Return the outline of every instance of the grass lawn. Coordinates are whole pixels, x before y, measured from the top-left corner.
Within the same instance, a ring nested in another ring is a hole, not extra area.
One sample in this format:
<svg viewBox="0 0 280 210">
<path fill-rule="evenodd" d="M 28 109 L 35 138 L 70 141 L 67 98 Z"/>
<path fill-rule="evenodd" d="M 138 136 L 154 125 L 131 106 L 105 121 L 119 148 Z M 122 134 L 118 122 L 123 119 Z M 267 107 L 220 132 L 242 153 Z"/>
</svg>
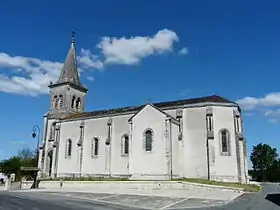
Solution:
<svg viewBox="0 0 280 210">
<path fill-rule="evenodd" d="M 242 188 L 247 192 L 256 192 L 260 190 L 260 186 L 252 184 L 245 184 L 229 182 L 216 181 L 204 179 L 190 178 L 181 178 L 177 179 L 172 179 L 175 181 L 182 181 L 195 183 L 206 184 L 212 185 L 225 186 L 233 187 Z"/>
</svg>

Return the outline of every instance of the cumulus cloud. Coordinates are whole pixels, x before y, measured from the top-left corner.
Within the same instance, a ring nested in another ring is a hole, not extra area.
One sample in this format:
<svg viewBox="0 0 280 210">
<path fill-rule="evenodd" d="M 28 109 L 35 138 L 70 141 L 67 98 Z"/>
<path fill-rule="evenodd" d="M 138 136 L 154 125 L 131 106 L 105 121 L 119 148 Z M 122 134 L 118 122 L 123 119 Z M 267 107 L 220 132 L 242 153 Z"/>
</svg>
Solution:
<svg viewBox="0 0 280 210">
<path fill-rule="evenodd" d="M 94 81 L 96 79 L 92 76 L 87 76 L 87 80 L 92 81 Z"/>
<path fill-rule="evenodd" d="M 0 53 L 0 70 L 8 70 L 9 74 L 0 73 L 0 91 L 9 93 L 13 93 L 25 95 L 35 96 L 48 93 L 48 86 L 50 83 L 50 81 L 54 82 L 58 79 L 63 63 L 29 57 L 19 56 L 12 56 L 5 53 Z M 83 72 L 83 69 L 99 69 L 103 68 L 103 64 L 98 58 L 98 57 L 92 54 L 87 50 L 81 49 L 81 55 L 76 58 L 79 64 L 79 70 Z"/>
<path fill-rule="evenodd" d="M 102 69 L 104 67 L 103 63 L 99 58 L 98 56 L 91 53 L 90 50 L 84 49 L 82 47 L 80 54 L 82 55 L 78 56 L 77 55 L 77 60 L 81 67 L 81 68 L 86 69 Z"/>
<path fill-rule="evenodd" d="M 11 144 L 22 145 L 27 145 L 27 143 L 23 141 L 19 141 L 11 140 L 10 141 Z"/>
<path fill-rule="evenodd" d="M 252 97 L 247 97 L 240 99 L 236 101 L 243 109 L 250 110 L 260 107 L 272 107 L 279 106 L 280 104 L 280 92 L 276 92 L 267 94 L 263 97 L 258 98 Z"/>
<path fill-rule="evenodd" d="M 279 109 L 280 103 L 280 92 L 272 92 L 274 93 L 269 93 L 262 97 L 257 98 L 255 97 L 247 97 L 240 99 L 236 101 L 242 108 L 243 110 L 253 112 L 251 111 L 257 110 L 258 112 L 263 114 L 264 116 L 269 118 L 269 122 L 274 123 L 280 121 L 280 107 Z"/>
<path fill-rule="evenodd" d="M 100 70 L 105 68 L 107 64 L 120 64 L 131 65 L 139 63 L 141 59 L 151 55 L 164 53 L 172 51 L 174 43 L 180 41 L 176 33 L 167 29 L 159 31 L 152 36 L 137 36 L 128 38 L 124 37 L 119 38 L 113 37 L 103 37 L 96 47 L 101 51 L 98 55 L 93 54 L 90 50 L 82 48 L 77 58 L 79 73 L 83 75 L 84 70 L 96 69 Z M 32 57 L 18 56 L 14 56 L 0 51 L 0 91 L 4 92 L 35 96 L 48 93 L 48 86 L 50 81 L 54 82 L 58 79 L 63 63 L 55 61 L 51 61 Z M 91 75 L 86 78 L 90 81 L 95 80 Z"/>
<path fill-rule="evenodd" d="M 36 58 L 20 56 L 11 56 L 5 53 L 0 53 L 0 68 L 7 69 L 10 71 L 10 75 L 14 76 L 8 76 L 4 74 L 0 74 L 0 91 L 4 92 L 15 93 L 30 95 L 34 96 L 40 94 L 44 94 L 48 92 L 47 85 L 48 87 L 49 82 L 55 80 L 58 76 L 60 72 L 61 66 L 62 68 L 62 63 L 58 62 L 53 62 L 46 60 L 41 60 Z M 13 75 L 20 72 L 24 75 L 18 76 L 20 75 Z"/>
<path fill-rule="evenodd" d="M 180 56 L 181 55 L 186 55 L 188 53 L 188 49 L 185 47 L 183 48 L 179 51 Z"/>
<path fill-rule="evenodd" d="M 126 37 L 117 38 L 115 37 L 103 37 L 101 41 L 97 46 L 101 51 L 105 59 L 104 63 L 127 64 L 137 64 L 141 59 L 154 54 L 160 54 L 165 52 L 172 51 L 174 42 L 180 41 L 176 33 L 167 29 L 158 31 L 153 37 L 145 36 L 137 36 L 128 38 Z"/>
</svg>

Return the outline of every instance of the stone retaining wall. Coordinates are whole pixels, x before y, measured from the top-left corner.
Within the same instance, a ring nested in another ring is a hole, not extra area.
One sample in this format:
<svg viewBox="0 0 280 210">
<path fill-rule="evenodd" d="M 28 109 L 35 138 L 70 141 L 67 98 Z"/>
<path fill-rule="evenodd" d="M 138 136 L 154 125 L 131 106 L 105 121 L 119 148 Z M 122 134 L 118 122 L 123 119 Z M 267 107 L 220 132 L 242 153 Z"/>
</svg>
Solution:
<svg viewBox="0 0 280 210">
<path fill-rule="evenodd" d="M 100 189 L 100 190 L 104 189 L 108 190 L 109 189 L 116 189 L 121 190 L 119 189 L 150 190 L 173 189 L 198 190 L 223 190 L 239 192 L 244 190 L 240 188 L 221 186 L 209 185 L 194 183 L 185 182 L 171 181 L 63 181 L 62 188 L 67 189 L 79 190 L 86 189 Z M 60 181 L 42 181 L 38 184 L 40 189 L 57 189 L 61 188 Z M 22 185 L 22 189 L 30 189 L 31 183 L 25 181 Z"/>
</svg>

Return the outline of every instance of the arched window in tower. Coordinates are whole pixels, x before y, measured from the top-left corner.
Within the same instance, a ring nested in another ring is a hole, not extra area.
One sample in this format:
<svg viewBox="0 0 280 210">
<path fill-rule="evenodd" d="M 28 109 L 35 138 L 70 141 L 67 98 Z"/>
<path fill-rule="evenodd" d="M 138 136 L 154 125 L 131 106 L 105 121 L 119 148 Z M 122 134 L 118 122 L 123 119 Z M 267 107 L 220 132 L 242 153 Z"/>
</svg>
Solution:
<svg viewBox="0 0 280 210">
<path fill-rule="evenodd" d="M 80 105 L 81 101 L 79 97 L 78 97 L 76 101 L 76 107 L 74 108 L 79 109 L 80 107 Z"/>
<path fill-rule="evenodd" d="M 149 129 L 145 131 L 144 138 L 144 143 L 145 151 L 152 151 L 153 135 L 153 133 L 151 129 Z"/>
<path fill-rule="evenodd" d="M 72 108 L 74 108 L 76 99 L 76 98 L 75 94 L 72 98 L 71 107 Z"/>
<path fill-rule="evenodd" d="M 224 129 L 220 131 L 220 137 L 221 153 L 223 155 L 230 155 L 230 148 L 229 133 L 227 130 Z"/>
<path fill-rule="evenodd" d="M 58 104 L 58 98 L 56 94 L 53 99 L 53 107 L 57 108 Z"/>
<path fill-rule="evenodd" d="M 61 108 L 63 104 L 63 96 L 61 95 L 59 95 L 59 107 Z"/>
</svg>

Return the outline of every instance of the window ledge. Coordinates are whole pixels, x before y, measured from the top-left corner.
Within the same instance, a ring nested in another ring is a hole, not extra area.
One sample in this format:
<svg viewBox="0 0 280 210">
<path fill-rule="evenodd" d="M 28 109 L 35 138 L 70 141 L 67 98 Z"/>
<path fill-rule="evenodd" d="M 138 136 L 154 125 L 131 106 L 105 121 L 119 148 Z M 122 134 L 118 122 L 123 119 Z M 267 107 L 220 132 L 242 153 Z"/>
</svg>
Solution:
<svg viewBox="0 0 280 210">
<path fill-rule="evenodd" d="M 244 138 L 243 133 L 241 132 L 236 132 L 237 137 L 239 140 L 243 140 Z"/>
<path fill-rule="evenodd" d="M 211 131 L 208 130 L 207 133 L 207 138 L 210 139 L 214 139 L 214 134 L 213 130 Z"/>
<path fill-rule="evenodd" d="M 230 153 L 228 152 L 221 152 L 221 156 L 230 156 Z"/>
<path fill-rule="evenodd" d="M 128 157 L 130 155 L 126 154 L 123 154 L 120 156 L 124 157 Z"/>
</svg>

